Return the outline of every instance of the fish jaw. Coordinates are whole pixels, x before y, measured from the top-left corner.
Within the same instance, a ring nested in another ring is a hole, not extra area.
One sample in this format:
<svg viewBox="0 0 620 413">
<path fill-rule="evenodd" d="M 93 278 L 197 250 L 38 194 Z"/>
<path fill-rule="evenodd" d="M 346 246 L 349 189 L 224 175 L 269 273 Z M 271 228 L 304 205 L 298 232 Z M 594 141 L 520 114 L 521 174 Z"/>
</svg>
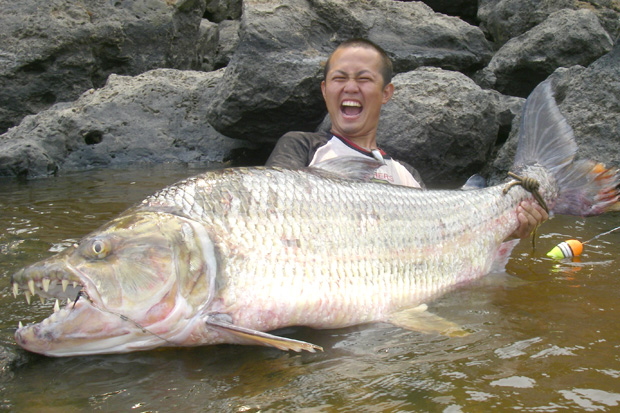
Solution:
<svg viewBox="0 0 620 413">
<path fill-rule="evenodd" d="M 86 237 L 77 244 L 55 256 L 19 271 L 12 278 L 14 294 L 23 289 L 28 301 L 35 294 L 45 298 L 68 299 L 63 309 L 57 307 L 52 315 L 41 322 L 19 327 L 15 334 L 17 343 L 27 350 L 50 356 L 68 356 L 125 352 L 150 349 L 161 346 L 185 345 L 199 324 L 195 322 L 200 310 L 209 300 L 212 293 L 211 278 L 215 273 L 212 246 L 205 231 L 190 221 L 170 214 L 143 212 L 122 216 Z"/>
<path fill-rule="evenodd" d="M 84 298 L 75 303 L 70 303 L 41 322 L 18 328 L 15 334 L 16 341 L 20 346 L 29 351 L 54 357 L 67 356 L 74 356 L 105 353 L 115 353 L 131 351 L 130 344 L 148 340 L 155 341 L 136 326 L 115 314 L 98 310 Z M 141 347 L 148 348 L 144 342 Z"/>
</svg>

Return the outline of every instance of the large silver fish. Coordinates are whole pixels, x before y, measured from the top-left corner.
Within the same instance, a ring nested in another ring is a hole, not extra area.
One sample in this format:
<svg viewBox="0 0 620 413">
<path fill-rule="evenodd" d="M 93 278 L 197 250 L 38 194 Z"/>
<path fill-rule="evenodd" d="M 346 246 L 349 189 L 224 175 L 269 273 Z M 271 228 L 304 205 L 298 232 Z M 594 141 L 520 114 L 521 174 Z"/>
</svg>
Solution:
<svg viewBox="0 0 620 413">
<path fill-rule="evenodd" d="M 27 350 L 52 356 L 126 352 L 166 346 L 191 346 L 222 343 L 259 344 L 285 349 L 315 351 L 319 346 L 265 333 L 286 326 L 301 325 L 316 328 L 336 328 L 382 320 L 409 328 L 417 328 L 420 320 L 430 321 L 437 330 L 460 332 L 455 326 L 423 311 L 423 304 L 459 284 L 479 278 L 507 258 L 512 245 L 503 241 L 517 228 L 516 205 L 534 196 L 512 180 L 494 187 L 463 191 L 426 191 L 366 181 L 375 166 L 363 160 L 343 159 L 323 164 L 321 169 L 289 170 L 274 168 L 239 168 L 204 173 L 161 190 L 58 255 L 17 272 L 12 278 L 15 295 L 22 289 L 29 301 L 32 295 L 69 300 L 66 305 L 42 322 L 18 328 L 15 340 Z M 601 213 L 618 201 L 616 172 L 599 170 L 594 163 L 573 161 L 577 149 L 570 128 L 556 106 L 549 82 L 544 82 L 532 94 L 525 106 L 515 172 L 539 183 L 538 192 L 552 211 L 565 214 L 590 215 Z"/>
</svg>

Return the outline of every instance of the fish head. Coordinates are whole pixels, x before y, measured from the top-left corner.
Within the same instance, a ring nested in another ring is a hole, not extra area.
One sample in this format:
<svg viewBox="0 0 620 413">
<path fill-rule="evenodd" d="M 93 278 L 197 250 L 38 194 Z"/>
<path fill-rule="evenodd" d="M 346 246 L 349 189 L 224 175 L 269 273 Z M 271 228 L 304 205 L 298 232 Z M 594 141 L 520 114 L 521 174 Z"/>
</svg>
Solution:
<svg viewBox="0 0 620 413">
<path fill-rule="evenodd" d="M 122 215 L 59 254 L 21 270 L 12 276 L 14 294 L 23 288 L 28 301 L 31 295 L 38 294 L 45 298 L 67 299 L 67 304 L 42 322 L 21 327 L 16 332 L 16 339 L 19 345 L 30 351 L 52 356 L 62 356 L 125 352 L 146 349 L 183 342 L 191 333 L 192 318 L 209 301 L 213 290 L 216 263 L 211 242 L 203 227 L 188 219 L 167 213 L 143 211 Z"/>
</svg>

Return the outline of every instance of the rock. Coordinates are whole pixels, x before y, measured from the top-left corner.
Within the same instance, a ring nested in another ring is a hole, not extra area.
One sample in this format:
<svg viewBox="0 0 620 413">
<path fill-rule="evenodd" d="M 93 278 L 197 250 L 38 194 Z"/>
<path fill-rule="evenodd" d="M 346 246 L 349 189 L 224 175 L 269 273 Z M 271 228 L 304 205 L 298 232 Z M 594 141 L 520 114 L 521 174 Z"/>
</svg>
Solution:
<svg viewBox="0 0 620 413">
<path fill-rule="evenodd" d="M 396 159 L 402 160 L 417 168 L 427 186 L 451 183 L 463 184 L 468 177 L 477 172 L 485 165 L 498 137 L 498 97 L 493 93 L 482 89 L 467 77 L 460 73 L 434 68 L 420 68 L 413 71 L 397 75 L 394 79 L 395 91 L 392 100 L 385 105 L 379 127 L 378 144 Z"/>
<path fill-rule="evenodd" d="M 477 25 L 478 0 L 421 0 L 426 4 L 432 8 L 436 12 L 458 17 L 472 25 Z"/>
<path fill-rule="evenodd" d="M 392 59 L 401 87 L 394 101 L 386 106 L 379 138 L 383 146 L 421 169 L 428 183 L 465 178 L 494 156 L 511 133 L 511 120 L 520 109 L 525 95 L 554 71 L 557 88 L 570 103 L 582 93 L 597 112 L 579 112 L 579 133 L 612 133 L 618 115 L 611 97 L 596 101 L 580 83 L 571 83 L 586 73 L 604 73 L 593 61 L 609 51 L 620 30 L 620 7 L 617 0 L 443 0 L 407 1 L 377 0 L 221 0 L 117 1 L 113 2 L 53 0 L 46 2 L 0 2 L 0 131 L 16 124 L 28 114 L 19 125 L 0 136 L 0 175 L 36 176 L 86 168 L 157 162 L 206 162 L 234 158 L 236 164 L 261 164 L 278 137 L 290 130 L 312 130 L 330 125 L 320 90 L 323 62 L 340 41 L 353 37 L 365 37 L 381 45 Z M 410 100 L 421 112 L 410 112 L 399 99 Z M 600 79 L 590 75 L 591 81 L 601 82 L 613 74 L 608 69 Z M 473 85 L 465 76 L 474 77 L 485 90 Z M 595 140 L 583 143 L 584 147 L 598 148 Z M 149 71 L 155 68 L 176 68 L 180 71 Z M 445 85 L 447 92 L 436 90 Z"/>
<path fill-rule="evenodd" d="M 210 21 L 220 23 L 229 20 L 237 20 L 241 17 L 242 9 L 242 0 L 207 0 L 206 5 L 205 15 L 204 17 Z"/>
<path fill-rule="evenodd" d="M 218 24 L 209 21 L 205 19 L 200 22 L 198 40 L 199 50 L 199 54 L 202 58 L 200 70 L 208 72 L 214 70 L 216 66 L 215 61 L 219 43 L 220 28 Z"/>
<path fill-rule="evenodd" d="M 110 73 L 136 75 L 151 69 L 164 68 L 195 69 L 200 67 L 197 45 L 198 28 L 205 6 L 202 0 L 152 1 L 108 1 L 85 0 L 78 3 L 68 0 L 39 1 L 35 0 L 24 0 L 18 2 L 0 1 L 0 133 L 19 123 L 24 116 L 36 113 L 49 107 L 54 103 L 74 100 L 86 90 L 103 86 Z"/>
<path fill-rule="evenodd" d="M 216 129 L 227 136 L 258 142 L 273 142 L 288 130 L 314 130 L 324 117 L 325 109 L 320 90 L 322 75 L 322 64 L 336 45 L 347 38 L 358 36 L 366 37 L 383 46 L 392 58 L 396 72 L 411 70 L 422 65 L 433 65 L 456 70 L 470 71 L 485 64 L 490 57 L 490 48 L 481 31 L 456 18 L 435 13 L 423 3 L 405 3 L 381 0 L 370 3 L 348 0 L 313 0 L 309 2 L 300 0 L 273 1 L 265 0 L 246 0 L 244 6 L 241 23 L 241 41 L 236 49 L 210 108 L 209 120 Z"/>
<path fill-rule="evenodd" d="M 352 0 L 312 0 L 313 9 L 322 20 L 330 25 L 335 41 L 328 45 L 330 51 L 340 42 L 351 37 L 365 37 L 382 46 L 393 61 L 394 69 L 396 73 L 409 71 L 422 66 L 434 66 L 456 71 L 471 72 L 487 63 L 491 56 L 491 47 L 478 27 L 470 25 L 457 18 L 438 13 L 421 2 L 407 2 L 379 0 L 371 3 Z"/>
<path fill-rule="evenodd" d="M 552 14 L 543 22 L 526 33 L 510 40 L 494 55 L 489 64 L 476 78 L 479 84 L 487 88 L 493 88 L 505 94 L 526 97 L 536 85 L 545 79 L 557 68 L 578 65 L 586 66 L 604 54 L 610 51 L 613 45 L 612 40 L 600 24 L 595 14 L 588 10 L 573 10 L 565 9 Z"/>
<path fill-rule="evenodd" d="M 17 347 L 17 346 L 14 342 L 13 334 L 9 337 L 2 337 L 0 344 L 0 381 L 5 382 L 14 379 L 14 370 L 20 367 L 30 361 L 32 357 L 23 350 Z"/>
<path fill-rule="evenodd" d="M 620 35 L 620 5 L 617 0 L 582 0 L 578 1 L 570 0 L 479 0 L 478 17 L 481 21 L 480 26 L 499 47 L 509 40 L 522 34 L 544 21 L 551 14 L 563 9 L 570 9 L 574 10 L 585 9 L 593 11 L 597 16 L 601 23 L 612 39 L 618 39 Z"/>
<path fill-rule="evenodd" d="M 584 159 L 591 159 L 616 167 L 620 166 L 620 148 L 618 144 L 620 133 L 620 45 L 616 44 L 612 51 L 587 67 L 577 66 L 558 69 L 552 76 L 556 100 L 562 113 L 573 128 L 576 141 L 579 147 L 578 156 Z M 507 142 L 499 153 L 497 158 L 485 172 L 490 177 L 492 182 L 496 182 L 504 178 L 512 163 L 517 143 L 520 117 L 513 120 L 513 129 Z"/>
<path fill-rule="evenodd" d="M 199 54 L 202 58 L 201 71 L 208 71 L 216 70 L 227 66 L 232 55 L 236 49 L 239 42 L 240 21 L 225 20 L 219 24 L 213 23 L 203 19 L 200 25 Z"/>
<path fill-rule="evenodd" d="M 53 174 L 60 170 L 74 170 L 132 164 L 167 163 L 207 164 L 211 162 L 222 162 L 235 155 L 235 151 L 253 147 L 246 142 L 236 141 L 222 136 L 207 123 L 205 110 L 217 83 L 222 79 L 222 71 L 208 73 L 167 69 L 159 69 L 134 77 L 112 75 L 103 89 L 87 91 L 75 102 L 58 104 L 36 115 L 29 116 L 18 126 L 11 129 L 0 138 L 0 176 L 20 176 L 29 177 Z"/>
</svg>

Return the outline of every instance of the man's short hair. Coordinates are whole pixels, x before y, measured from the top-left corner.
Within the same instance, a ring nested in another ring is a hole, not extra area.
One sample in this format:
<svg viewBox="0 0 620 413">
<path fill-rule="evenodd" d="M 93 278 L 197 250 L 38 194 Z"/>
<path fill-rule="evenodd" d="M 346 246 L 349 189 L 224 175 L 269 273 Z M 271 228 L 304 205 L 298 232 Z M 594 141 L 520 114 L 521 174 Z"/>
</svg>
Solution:
<svg viewBox="0 0 620 413">
<path fill-rule="evenodd" d="M 385 50 L 375 43 L 367 39 L 361 38 L 352 38 L 340 43 L 330 55 L 324 66 L 324 81 L 327 77 L 327 74 L 329 70 L 330 62 L 334 52 L 339 49 L 351 47 L 358 47 L 372 49 L 378 52 L 381 58 L 381 70 L 380 70 L 383 80 L 383 86 L 387 85 L 391 82 L 393 74 L 393 68 L 392 63 Z"/>
</svg>

